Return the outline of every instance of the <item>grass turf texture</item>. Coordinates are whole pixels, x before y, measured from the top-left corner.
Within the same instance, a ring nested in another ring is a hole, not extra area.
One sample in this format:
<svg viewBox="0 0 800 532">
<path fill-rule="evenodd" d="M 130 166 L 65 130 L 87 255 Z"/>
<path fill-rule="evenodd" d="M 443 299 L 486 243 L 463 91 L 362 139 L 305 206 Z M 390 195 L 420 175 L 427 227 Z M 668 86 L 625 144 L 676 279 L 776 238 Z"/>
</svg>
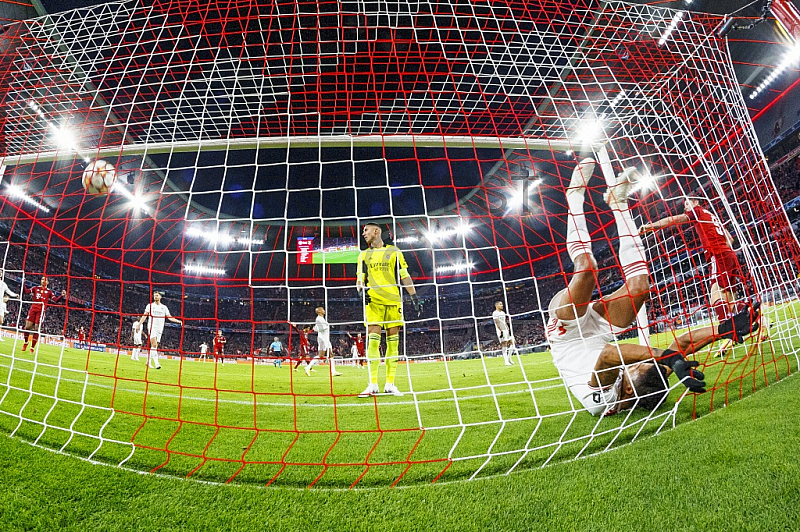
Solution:
<svg viewBox="0 0 800 532">
<path fill-rule="evenodd" d="M 0 430 L 65 452 L 139 470 L 211 481 L 295 487 L 384 487 L 394 482 L 403 487 L 432 481 L 447 482 L 538 467 L 550 461 L 564 461 L 613 447 L 673 425 L 670 408 L 683 390 L 679 385 L 657 417 L 649 420 L 642 412 L 600 420 L 583 412 L 571 413 L 570 396 L 561 384 L 547 352 L 520 357 L 521 365 L 504 367 L 500 358 L 400 365 L 397 382 L 407 390 L 410 376 L 416 396 L 358 399 L 354 396 L 366 385 L 367 371 L 354 367 L 341 368 L 346 375 L 331 379 L 323 366 L 311 377 L 270 365 L 216 364 L 191 361 L 163 360 L 161 371 L 150 370 L 126 357 L 40 345 L 37 355 L 17 352 L 10 358 L 12 342 L 0 347 L 0 382 L 11 382 L 13 389 L 0 391 Z M 796 353 L 795 344 L 785 341 L 741 346 L 723 360 L 713 359 L 714 348 L 698 353 L 714 391 L 697 398 L 687 397 L 674 413 L 678 424 L 785 376 L 797 366 L 795 355 L 783 356 L 783 349 Z M 795 338 L 784 306 L 768 311 L 777 325 L 773 337 Z M 655 336 L 655 345 L 666 345 L 670 338 Z"/>
<path fill-rule="evenodd" d="M 800 466 L 795 458 L 800 442 L 797 420 L 800 416 L 800 378 L 791 377 L 721 411 L 614 451 L 534 471 L 524 471 L 513 475 L 445 485 L 361 491 L 311 491 L 210 485 L 145 475 L 97 465 L 33 447 L 0 435 L 0 528 L 7 530 L 375 530 L 380 528 L 410 530 L 528 530 L 532 529 L 598 531 L 618 529 L 643 530 L 794 530 L 800 520 Z"/>
</svg>

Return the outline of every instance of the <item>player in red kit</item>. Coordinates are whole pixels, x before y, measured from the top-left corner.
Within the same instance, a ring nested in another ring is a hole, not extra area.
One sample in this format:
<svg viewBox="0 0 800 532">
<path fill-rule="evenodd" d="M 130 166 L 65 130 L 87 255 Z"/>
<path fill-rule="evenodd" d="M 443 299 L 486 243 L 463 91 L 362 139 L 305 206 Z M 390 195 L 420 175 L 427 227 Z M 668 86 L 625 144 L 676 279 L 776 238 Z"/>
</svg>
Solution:
<svg viewBox="0 0 800 532">
<path fill-rule="evenodd" d="M 298 361 L 294 367 L 295 372 L 304 360 L 308 363 L 310 349 L 308 337 L 311 328 L 310 326 L 306 326 L 301 329 L 299 326 L 293 324 L 298 333 L 299 339 Z"/>
<path fill-rule="evenodd" d="M 711 278 L 712 284 L 710 293 L 711 307 L 720 322 L 733 314 L 732 303 L 734 299 L 734 291 L 737 285 L 745 286 L 747 278 L 732 248 L 733 238 L 716 216 L 703 205 L 704 199 L 697 197 L 686 197 L 685 202 L 685 213 L 667 217 L 650 224 L 646 224 L 641 227 L 642 232 L 653 231 L 676 224 L 691 223 L 699 236 L 702 245 L 706 252 L 706 257 L 711 265 Z"/>
<path fill-rule="evenodd" d="M 359 363 L 362 366 L 366 365 L 365 347 L 364 340 L 362 333 L 357 333 L 357 336 L 354 336 L 348 332 L 348 336 L 354 343 L 358 355 Z"/>
<path fill-rule="evenodd" d="M 43 317 L 45 308 L 48 303 L 58 304 L 67 294 L 66 290 L 62 290 L 60 295 L 56 296 L 53 291 L 48 288 L 48 281 L 47 277 L 43 276 L 40 285 L 30 288 L 24 287 L 23 294 L 31 294 L 31 298 L 32 304 L 27 316 L 25 323 L 23 351 L 27 350 L 28 345 L 31 332 L 35 333 L 31 342 L 31 350 L 34 350 L 39 338 L 39 332 Z"/>
<path fill-rule="evenodd" d="M 222 362 L 224 365 L 224 346 L 227 341 L 223 334 L 219 329 L 213 341 L 214 350 L 214 354 L 217 362 Z"/>
<path fill-rule="evenodd" d="M 78 334 L 78 338 L 81 348 L 83 347 L 86 341 L 86 334 L 85 330 L 83 326 L 82 325 L 79 329 Z"/>
</svg>

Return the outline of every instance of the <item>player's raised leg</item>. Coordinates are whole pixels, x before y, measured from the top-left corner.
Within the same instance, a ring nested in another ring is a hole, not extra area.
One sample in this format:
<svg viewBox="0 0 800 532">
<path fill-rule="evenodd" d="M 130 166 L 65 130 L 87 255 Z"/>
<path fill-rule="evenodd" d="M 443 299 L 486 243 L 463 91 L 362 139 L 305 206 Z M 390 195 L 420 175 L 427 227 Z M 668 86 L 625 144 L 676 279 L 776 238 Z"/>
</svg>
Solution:
<svg viewBox="0 0 800 532">
<path fill-rule="evenodd" d="M 597 262 L 592 253 L 591 238 L 588 231 L 584 210 L 585 194 L 587 185 L 594 171 L 596 164 L 592 158 L 585 158 L 577 165 L 573 172 L 566 193 L 568 208 L 566 235 L 567 252 L 573 263 L 573 275 L 567 287 L 553 297 L 550 306 L 560 320 L 573 320 L 585 315 L 596 285 L 595 272 L 597 268 Z"/>
<path fill-rule="evenodd" d="M 619 237 L 619 248 L 618 257 L 624 280 L 623 286 L 597 303 L 595 308 L 603 318 L 616 327 L 628 327 L 634 321 L 639 310 L 649 297 L 650 289 L 649 276 L 644 249 L 638 228 L 631 215 L 628 203 L 628 197 L 633 185 L 641 175 L 633 168 L 627 168 L 617 175 L 615 181 L 609 188 L 604 197 L 614 215 Z"/>
</svg>

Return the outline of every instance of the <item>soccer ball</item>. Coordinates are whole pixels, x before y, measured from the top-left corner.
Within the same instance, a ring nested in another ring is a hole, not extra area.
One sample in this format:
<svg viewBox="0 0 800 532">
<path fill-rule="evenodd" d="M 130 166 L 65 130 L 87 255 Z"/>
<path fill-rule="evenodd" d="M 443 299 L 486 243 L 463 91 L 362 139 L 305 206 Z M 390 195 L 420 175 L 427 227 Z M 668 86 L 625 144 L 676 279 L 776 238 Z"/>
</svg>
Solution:
<svg viewBox="0 0 800 532">
<path fill-rule="evenodd" d="M 113 165 L 103 160 L 96 160 L 89 164 L 83 173 L 82 180 L 83 187 L 87 193 L 94 195 L 106 195 L 115 183 L 116 179 L 116 173 Z"/>
</svg>

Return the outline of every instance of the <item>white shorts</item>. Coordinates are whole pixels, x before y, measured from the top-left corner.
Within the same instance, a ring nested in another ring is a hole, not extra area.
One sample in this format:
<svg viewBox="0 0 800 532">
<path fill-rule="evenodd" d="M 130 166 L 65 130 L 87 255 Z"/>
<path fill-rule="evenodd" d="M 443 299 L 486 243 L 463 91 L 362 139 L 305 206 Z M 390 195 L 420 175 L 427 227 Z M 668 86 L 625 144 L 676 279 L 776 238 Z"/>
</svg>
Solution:
<svg viewBox="0 0 800 532">
<path fill-rule="evenodd" d="M 612 409 L 617 397 L 617 384 L 600 388 L 589 386 L 599 356 L 604 348 L 615 341 L 615 334 L 625 330 L 613 326 L 603 318 L 590 306 L 585 315 L 576 320 L 559 320 L 553 315 L 548 322 L 547 333 L 554 364 L 566 386 L 587 411 L 594 415 L 600 415 Z"/>
<path fill-rule="evenodd" d="M 496 329 L 496 331 L 498 339 L 501 343 L 510 341 L 511 340 L 510 331 L 508 330 L 502 331 L 498 329 Z"/>
<path fill-rule="evenodd" d="M 160 343 L 163 331 L 164 330 L 156 330 L 152 331 L 149 331 L 149 337 L 151 341 L 155 338 L 156 342 Z"/>
<path fill-rule="evenodd" d="M 134 335 L 133 340 L 134 346 L 140 346 L 143 344 L 142 335 L 140 334 L 136 334 L 138 335 Z"/>
<path fill-rule="evenodd" d="M 321 354 L 326 351 L 332 348 L 331 344 L 330 342 L 323 339 L 318 339 L 318 353 Z"/>
</svg>

